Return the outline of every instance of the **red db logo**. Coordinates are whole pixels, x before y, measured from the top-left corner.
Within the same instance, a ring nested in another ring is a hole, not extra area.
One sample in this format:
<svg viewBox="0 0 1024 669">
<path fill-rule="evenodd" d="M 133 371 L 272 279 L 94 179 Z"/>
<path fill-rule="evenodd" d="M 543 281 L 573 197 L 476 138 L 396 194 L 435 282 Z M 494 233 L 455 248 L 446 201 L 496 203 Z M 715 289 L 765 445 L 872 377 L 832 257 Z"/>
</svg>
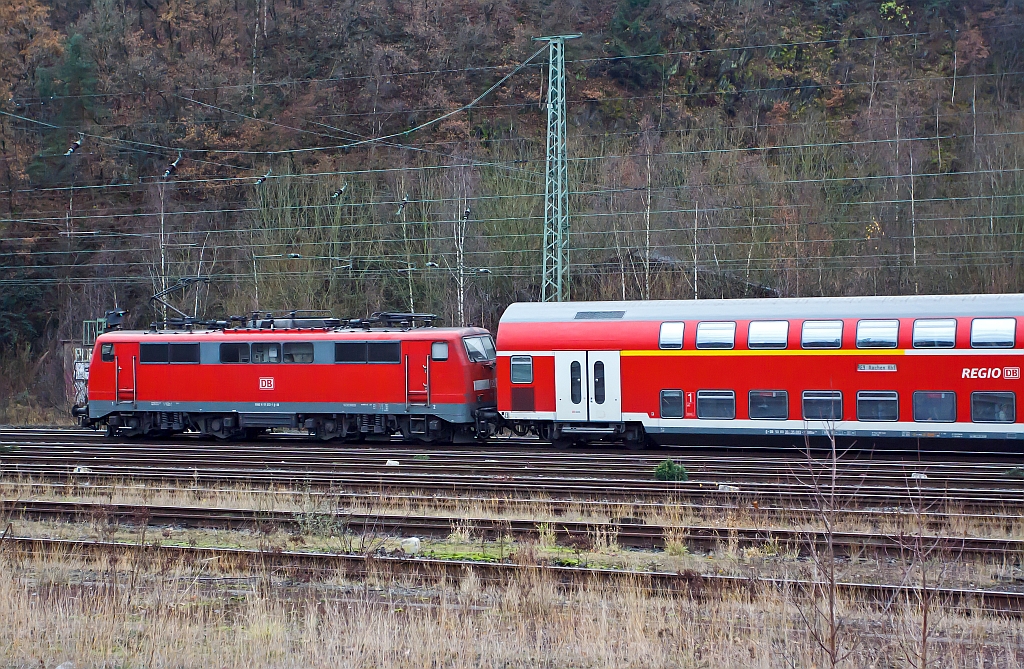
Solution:
<svg viewBox="0 0 1024 669">
<path fill-rule="evenodd" d="M 274 377 L 261 377 L 259 380 L 259 386 L 260 390 L 274 390 Z"/>
</svg>

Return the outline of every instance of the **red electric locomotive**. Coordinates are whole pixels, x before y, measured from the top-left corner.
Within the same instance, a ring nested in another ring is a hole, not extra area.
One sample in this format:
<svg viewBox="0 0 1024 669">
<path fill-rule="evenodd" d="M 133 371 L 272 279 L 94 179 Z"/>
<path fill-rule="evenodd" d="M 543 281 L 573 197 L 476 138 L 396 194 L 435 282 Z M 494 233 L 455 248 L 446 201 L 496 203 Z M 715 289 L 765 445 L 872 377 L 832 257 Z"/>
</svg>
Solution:
<svg viewBox="0 0 1024 669">
<path fill-rule="evenodd" d="M 97 337 L 88 375 L 88 406 L 78 410 L 84 425 L 106 424 L 110 434 L 126 436 L 163 435 L 189 430 L 221 438 L 251 437 L 272 427 L 304 428 L 322 439 L 360 440 L 368 436 L 387 437 L 394 434 L 421 441 L 449 441 L 468 436 L 487 437 L 496 423 L 494 382 L 495 350 L 490 334 L 481 328 L 410 327 L 422 315 L 386 314 L 371 321 L 339 321 L 332 319 L 255 318 L 243 327 L 181 330 L 111 331 Z"/>
<path fill-rule="evenodd" d="M 514 304 L 504 313 L 498 328 L 498 410 L 516 433 L 534 432 L 559 444 L 604 440 L 623 441 L 628 445 L 688 442 L 711 435 L 820 436 L 871 438 L 1023 438 L 1024 426 L 1015 411 L 1024 345 L 1024 295 L 809 298 L 784 299 Z"/>
</svg>

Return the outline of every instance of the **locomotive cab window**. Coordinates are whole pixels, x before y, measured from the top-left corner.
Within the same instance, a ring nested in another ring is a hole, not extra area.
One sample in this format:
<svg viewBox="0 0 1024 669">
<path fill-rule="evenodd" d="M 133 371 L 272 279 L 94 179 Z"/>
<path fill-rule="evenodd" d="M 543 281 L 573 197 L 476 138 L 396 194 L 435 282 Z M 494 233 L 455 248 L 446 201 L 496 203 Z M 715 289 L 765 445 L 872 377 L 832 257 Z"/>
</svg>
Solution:
<svg viewBox="0 0 1024 669">
<path fill-rule="evenodd" d="M 221 343 L 219 349 L 220 363 L 249 363 L 250 359 L 250 351 L 249 344 L 245 343 Z"/>
<path fill-rule="evenodd" d="M 169 354 L 169 344 L 165 343 L 144 343 L 140 345 L 140 352 L 139 359 L 140 363 L 148 364 L 157 363 L 167 363 Z"/>
<path fill-rule="evenodd" d="M 938 391 L 916 391 L 913 396 L 913 416 L 915 422 L 956 422 L 956 398 L 954 392 Z"/>
<path fill-rule="evenodd" d="M 857 325 L 857 348 L 896 348 L 898 338 L 899 320 L 860 320 Z"/>
<path fill-rule="evenodd" d="M 666 322 L 661 324 L 659 335 L 659 349 L 682 349 L 685 323 L 681 322 Z"/>
<path fill-rule="evenodd" d="M 114 345 L 111 343 L 104 343 L 101 347 L 101 362 L 114 362 Z"/>
<path fill-rule="evenodd" d="M 749 419 L 775 419 L 784 420 L 788 419 L 788 391 L 774 390 L 751 390 L 748 396 L 748 403 Z"/>
<path fill-rule="evenodd" d="M 805 391 L 802 393 L 803 415 L 805 420 L 842 420 L 842 393 L 838 391 Z"/>
<path fill-rule="evenodd" d="M 680 390 L 662 390 L 660 394 L 660 418 L 683 418 L 683 392 Z"/>
<path fill-rule="evenodd" d="M 367 362 L 372 363 L 390 363 L 392 364 L 401 362 L 401 342 L 369 342 L 366 344 L 367 350 Z"/>
<path fill-rule="evenodd" d="M 894 391 L 859 391 L 857 395 L 857 421 L 898 421 L 898 393 Z"/>
<path fill-rule="evenodd" d="M 971 348 L 1014 348 L 1016 318 L 979 318 L 973 320 L 971 326 Z"/>
<path fill-rule="evenodd" d="M 787 346 L 789 321 L 753 321 L 749 323 L 748 336 L 748 349 L 785 349 Z"/>
<path fill-rule="evenodd" d="M 511 383 L 518 384 L 528 384 L 533 382 L 533 371 L 532 356 L 511 356 L 510 361 L 510 377 Z"/>
<path fill-rule="evenodd" d="M 730 420 L 735 418 L 735 392 L 730 390 L 702 390 L 697 392 L 697 415 L 699 419 L 723 419 Z"/>
<path fill-rule="evenodd" d="M 971 396 L 971 403 L 972 421 L 980 423 L 1015 423 L 1015 394 L 1011 392 L 973 392 Z"/>
<path fill-rule="evenodd" d="M 254 363 L 276 363 L 280 362 L 280 345 L 276 343 L 255 343 L 251 345 L 251 361 Z"/>
<path fill-rule="evenodd" d="M 697 324 L 696 341 L 696 348 L 701 349 L 730 349 L 734 348 L 736 322 L 701 322 Z"/>
<path fill-rule="evenodd" d="M 804 349 L 837 349 L 841 347 L 843 322 L 839 320 L 829 320 L 827 321 L 805 321 L 802 327 L 801 344 Z"/>
<path fill-rule="evenodd" d="M 283 344 L 283 349 L 282 354 L 284 363 L 310 363 L 314 362 L 314 347 L 312 343 L 308 342 L 289 342 Z"/>
<path fill-rule="evenodd" d="M 951 348 L 955 347 L 956 319 L 919 319 L 914 321 L 913 334 L 913 348 Z"/>
<path fill-rule="evenodd" d="M 496 358 L 496 353 L 493 341 L 489 335 L 480 335 L 476 336 L 464 337 L 463 339 L 469 358 L 471 362 L 483 362 L 494 361 Z"/>
<path fill-rule="evenodd" d="M 448 342 L 433 342 L 431 345 L 431 361 L 447 361 L 449 356 L 449 351 Z"/>
</svg>

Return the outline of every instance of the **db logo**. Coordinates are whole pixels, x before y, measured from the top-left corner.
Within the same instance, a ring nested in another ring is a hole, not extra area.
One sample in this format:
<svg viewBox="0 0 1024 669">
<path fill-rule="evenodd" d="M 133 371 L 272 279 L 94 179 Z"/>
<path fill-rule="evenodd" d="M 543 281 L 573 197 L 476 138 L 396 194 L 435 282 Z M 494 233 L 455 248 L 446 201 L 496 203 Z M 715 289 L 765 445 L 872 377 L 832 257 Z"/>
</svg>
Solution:
<svg viewBox="0 0 1024 669">
<path fill-rule="evenodd" d="M 1003 379 L 1020 379 L 1020 367 L 1007 367 L 1003 369 Z"/>
<path fill-rule="evenodd" d="M 261 377 L 259 380 L 259 390 L 274 390 L 274 377 Z"/>
<path fill-rule="evenodd" d="M 1006 367 L 1004 368 L 962 368 L 962 378 L 967 379 L 1020 379 L 1020 367 Z"/>
</svg>

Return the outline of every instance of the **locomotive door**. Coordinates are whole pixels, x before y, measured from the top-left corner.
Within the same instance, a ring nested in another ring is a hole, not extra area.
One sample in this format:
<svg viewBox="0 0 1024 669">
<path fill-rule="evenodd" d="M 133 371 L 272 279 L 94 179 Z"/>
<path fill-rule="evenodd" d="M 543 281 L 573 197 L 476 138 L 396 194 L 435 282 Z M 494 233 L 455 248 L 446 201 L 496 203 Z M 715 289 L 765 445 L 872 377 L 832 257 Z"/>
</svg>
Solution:
<svg viewBox="0 0 1024 669">
<path fill-rule="evenodd" d="M 589 388 L 589 421 L 618 422 L 621 418 L 620 352 L 616 351 L 590 351 L 587 356 L 588 364 Z"/>
<path fill-rule="evenodd" d="M 430 359 L 431 341 L 403 341 L 406 382 L 406 405 L 416 405 L 427 406 L 430 402 Z"/>
<path fill-rule="evenodd" d="M 588 421 L 588 374 L 587 353 L 583 351 L 554 351 L 556 404 L 555 419 L 559 421 Z"/>
<path fill-rule="evenodd" d="M 138 345 L 126 344 L 115 344 L 115 380 L 116 404 L 134 404 L 136 400 L 137 366 L 138 362 Z"/>
</svg>

